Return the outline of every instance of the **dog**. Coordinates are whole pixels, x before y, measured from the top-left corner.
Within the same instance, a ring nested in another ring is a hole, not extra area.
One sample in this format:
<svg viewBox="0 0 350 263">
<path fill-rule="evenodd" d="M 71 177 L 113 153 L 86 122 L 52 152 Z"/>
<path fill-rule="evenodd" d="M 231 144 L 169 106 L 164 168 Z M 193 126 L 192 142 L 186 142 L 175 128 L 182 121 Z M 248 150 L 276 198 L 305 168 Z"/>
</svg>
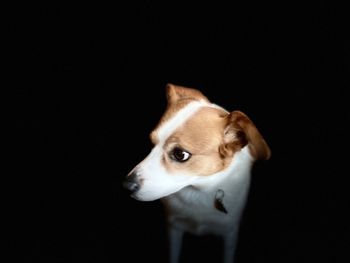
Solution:
<svg viewBox="0 0 350 263">
<path fill-rule="evenodd" d="M 240 111 L 228 112 L 223 108 L 209 101 L 199 90 L 167 83 L 166 89 L 167 101 L 167 107 L 157 126 L 150 134 L 150 138 L 154 146 L 149 155 L 128 174 L 123 184 L 126 189 L 130 191 L 133 198 L 142 201 L 150 201 L 161 199 L 166 211 L 169 235 L 169 255 L 171 263 L 179 263 L 183 234 L 187 232 L 197 235 L 215 234 L 223 237 L 223 258 L 225 263 L 230 263 L 234 261 L 235 251 L 241 216 L 245 205 L 250 184 L 252 167 L 255 161 L 269 159 L 271 155 L 270 149 L 263 137 L 249 117 Z"/>
</svg>

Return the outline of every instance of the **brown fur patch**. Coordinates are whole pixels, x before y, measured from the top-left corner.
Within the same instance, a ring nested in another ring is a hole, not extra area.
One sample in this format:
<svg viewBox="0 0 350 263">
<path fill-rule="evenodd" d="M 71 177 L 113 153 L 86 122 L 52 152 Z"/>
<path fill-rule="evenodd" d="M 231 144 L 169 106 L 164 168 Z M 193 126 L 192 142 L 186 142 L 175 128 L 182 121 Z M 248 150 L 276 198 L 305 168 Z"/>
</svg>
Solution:
<svg viewBox="0 0 350 263">
<path fill-rule="evenodd" d="M 150 137 L 151 141 L 155 144 L 158 142 L 157 133 L 158 130 L 162 125 L 164 123 L 171 118 L 180 110 L 193 101 L 197 100 L 204 100 L 209 102 L 207 98 L 199 91 L 195 89 L 189 88 L 184 87 L 171 84 L 167 84 L 166 89 L 167 103 L 167 107 L 165 112 L 155 129 L 151 132 Z"/>
<path fill-rule="evenodd" d="M 241 149 L 240 144 L 237 144 L 236 148 L 231 147 L 225 155 L 219 150 L 224 143 L 224 132 L 226 125 L 226 117 L 228 113 L 220 109 L 208 107 L 203 107 L 180 127 L 168 138 L 164 146 L 165 158 L 164 162 L 167 169 L 171 172 L 178 172 L 182 170 L 186 173 L 190 172 L 190 173 L 198 175 L 211 175 L 227 167 L 231 161 L 235 151 Z M 192 156 L 188 161 L 181 163 L 172 160 L 169 156 L 175 147 L 179 147 L 192 154 Z"/>
</svg>

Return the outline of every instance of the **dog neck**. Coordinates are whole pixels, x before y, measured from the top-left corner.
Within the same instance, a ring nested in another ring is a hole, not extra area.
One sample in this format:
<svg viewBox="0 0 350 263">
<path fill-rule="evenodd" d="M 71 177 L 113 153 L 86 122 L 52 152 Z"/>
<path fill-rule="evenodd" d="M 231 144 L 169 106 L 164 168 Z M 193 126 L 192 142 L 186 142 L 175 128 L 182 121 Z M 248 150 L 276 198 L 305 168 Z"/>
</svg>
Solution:
<svg viewBox="0 0 350 263">
<path fill-rule="evenodd" d="M 208 176 L 198 176 L 193 184 L 193 187 L 201 191 L 211 193 L 215 192 L 216 193 L 218 189 L 225 191 L 230 190 L 232 184 L 237 184 L 240 180 L 244 180 L 250 176 L 251 168 L 253 163 L 253 159 L 250 154 L 247 146 L 236 153 L 231 162 L 229 166 L 224 170 L 212 175 Z"/>
</svg>

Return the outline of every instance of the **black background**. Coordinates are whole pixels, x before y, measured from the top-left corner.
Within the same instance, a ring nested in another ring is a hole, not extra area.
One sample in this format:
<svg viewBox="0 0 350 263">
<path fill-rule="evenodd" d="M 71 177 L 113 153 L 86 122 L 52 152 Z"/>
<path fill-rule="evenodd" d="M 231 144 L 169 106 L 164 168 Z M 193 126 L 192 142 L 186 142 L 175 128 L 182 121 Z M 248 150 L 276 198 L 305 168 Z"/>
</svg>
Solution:
<svg viewBox="0 0 350 263">
<path fill-rule="evenodd" d="M 11 234 L 8 240 L 14 262 L 167 262 L 167 242 L 161 202 L 139 202 L 132 199 L 122 190 L 121 183 L 125 176 L 151 149 L 148 135 L 166 108 L 165 85 L 171 83 L 199 89 L 213 102 L 230 110 L 241 110 L 251 117 L 272 149 L 272 160 L 255 164 L 251 191 L 243 220 L 237 254 L 237 262 L 348 262 L 349 230 L 347 213 L 349 206 L 347 176 L 348 136 L 345 89 L 349 86 L 349 38 L 343 9 L 323 1 L 313 4 L 298 4 L 274 2 L 218 4 L 181 5 L 175 2 L 166 6 L 146 1 L 137 4 L 123 5 L 82 4 L 78 6 L 18 6 L 10 10 L 6 24 L 11 35 L 5 41 L 10 44 L 4 51 L 11 57 L 6 66 L 10 80 L 6 86 L 15 91 L 15 100 L 9 108 L 9 114 L 14 121 L 10 142 L 11 170 L 5 174 L 10 180 L 9 193 L 4 201 L 9 207 Z M 182 262 L 220 262 L 221 243 L 219 239 L 185 236 Z"/>
</svg>

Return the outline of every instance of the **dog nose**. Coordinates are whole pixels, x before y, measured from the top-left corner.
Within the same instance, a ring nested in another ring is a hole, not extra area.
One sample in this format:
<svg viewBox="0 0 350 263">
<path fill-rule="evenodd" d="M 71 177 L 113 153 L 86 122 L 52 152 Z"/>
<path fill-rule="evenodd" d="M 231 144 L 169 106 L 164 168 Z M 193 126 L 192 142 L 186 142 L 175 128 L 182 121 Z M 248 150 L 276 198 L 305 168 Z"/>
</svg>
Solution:
<svg viewBox="0 0 350 263">
<path fill-rule="evenodd" d="M 140 186 L 139 182 L 137 180 L 137 174 L 134 172 L 132 173 L 126 177 L 126 179 L 123 184 L 123 185 L 131 194 L 139 190 Z"/>
</svg>

